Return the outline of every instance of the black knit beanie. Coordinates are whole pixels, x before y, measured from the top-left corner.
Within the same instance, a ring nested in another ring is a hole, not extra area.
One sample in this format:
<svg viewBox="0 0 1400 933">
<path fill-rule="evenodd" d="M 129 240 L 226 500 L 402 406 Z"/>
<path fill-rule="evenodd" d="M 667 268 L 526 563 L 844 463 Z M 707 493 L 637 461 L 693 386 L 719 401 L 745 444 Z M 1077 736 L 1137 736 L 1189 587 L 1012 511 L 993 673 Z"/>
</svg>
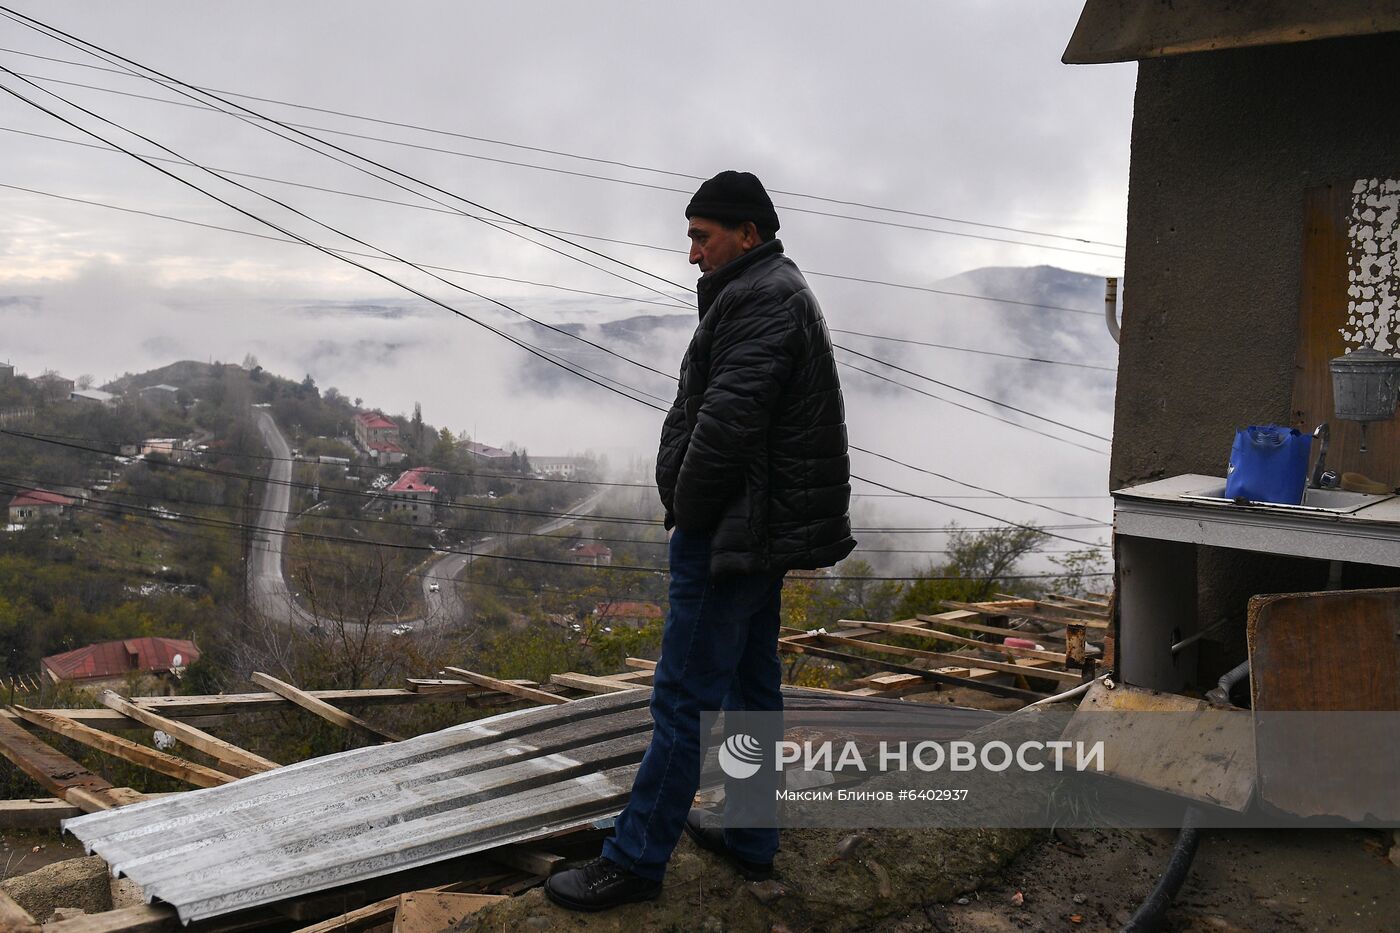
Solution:
<svg viewBox="0 0 1400 933">
<path fill-rule="evenodd" d="M 734 223 L 752 221 L 761 230 L 778 231 L 779 222 L 773 203 L 759 179 L 752 172 L 722 171 L 702 184 L 687 207 L 685 213 L 686 218 L 699 217 Z"/>
</svg>

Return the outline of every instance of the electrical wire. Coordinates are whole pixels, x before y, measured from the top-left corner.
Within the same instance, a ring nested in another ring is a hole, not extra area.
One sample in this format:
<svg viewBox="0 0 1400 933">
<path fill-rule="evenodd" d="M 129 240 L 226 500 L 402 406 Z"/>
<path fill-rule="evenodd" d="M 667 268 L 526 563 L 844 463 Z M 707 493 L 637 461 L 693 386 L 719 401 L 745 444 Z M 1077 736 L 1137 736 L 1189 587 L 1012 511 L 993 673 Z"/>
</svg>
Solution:
<svg viewBox="0 0 1400 933">
<path fill-rule="evenodd" d="M 409 148 L 536 171 L 690 196 L 692 188 L 681 188 L 450 149 L 381 136 L 351 132 L 314 124 L 274 121 L 289 127 Z M 789 212 L 915 231 L 1121 260 L 1121 255 L 1103 252 L 932 227 L 779 203 L 776 207 Z M 796 196 L 830 203 L 997 230 L 1123 249 L 1120 245 L 1067 235 L 1047 233 L 1015 227 L 971 221 L 908 210 L 876 206 L 854 201 L 796 193 L 774 188 L 771 193 L 783 196 Z M 22 73 L 36 80 L 169 105 L 220 113 L 226 112 L 205 104 L 187 103 L 106 87 L 28 73 Z M 169 79 L 155 82 L 172 89 L 182 85 L 216 98 L 223 95 L 267 102 L 266 98 L 202 88 Z M 275 100 L 279 104 L 306 109 L 296 104 Z M 147 78 L 127 72 L 127 76 Z M 698 180 L 703 180 L 701 176 L 686 176 Z"/>
</svg>

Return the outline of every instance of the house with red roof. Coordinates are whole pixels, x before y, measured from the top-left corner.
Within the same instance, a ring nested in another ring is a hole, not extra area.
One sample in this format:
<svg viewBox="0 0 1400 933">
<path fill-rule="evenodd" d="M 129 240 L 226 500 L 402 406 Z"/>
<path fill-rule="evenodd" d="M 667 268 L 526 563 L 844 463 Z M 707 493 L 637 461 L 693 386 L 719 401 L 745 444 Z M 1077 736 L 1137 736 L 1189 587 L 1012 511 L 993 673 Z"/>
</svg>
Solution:
<svg viewBox="0 0 1400 933">
<path fill-rule="evenodd" d="M 356 443 L 372 458 L 381 465 L 401 462 L 404 458 L 404 453 L 400 445 L 400 434 L 398 424 L 377 411 L 357 413 L 354 417 L 354 427 Z"/>
<path fill-rule="evenodd" d="M 200 651 L 192 640 L 157 637 L 142 637 L 91 644 L 68 652 L 45 657 L 41 661 L 41 672 L 54 682 L 72 682 L 95 685 L 105 681 L 120 682 L 133 673 L 159 675 L 190 665 L 200 657 Z"/>
<path fill-rule="evenodd" d="M 612 553 L 610 548 L 598 542 L 589 542 L 577 545 L 570 549 L 570 557 L 574 562 L 593 566 L 605 566 L 611 564 Z"/>
<path fill-rule="evenodd" d="M 21 489 L 11 500 L 9 506 L 9 523 L 13 525 L 22 525 L 39 519 L 51 517 L 56 518 L 63 514 L 64 510 L 74 504 L 76 500 L 60 494 L 38 488 Z"/>
<path fill-rule="evenodd" d="M 650 622 L 661 620 L 664 615 L 663 610 L 655 602 L 610 600 L 596 604 L 593 614 L 593 620 L 595 624 L 613 627 L 620 625 L 629 625 L 635 627 L 640 627 Z"/>
<path fill-rule="evenodd" d="M 438 489 L 426 481 L 427 470 L 420 468 L 406 471 L 391 485 L 384 492 L 389 509 L 400 521 L 407 520 L 415 524 L 426 524 L 432 521 L 434 507 L 439 493 Z"/>
</svg>

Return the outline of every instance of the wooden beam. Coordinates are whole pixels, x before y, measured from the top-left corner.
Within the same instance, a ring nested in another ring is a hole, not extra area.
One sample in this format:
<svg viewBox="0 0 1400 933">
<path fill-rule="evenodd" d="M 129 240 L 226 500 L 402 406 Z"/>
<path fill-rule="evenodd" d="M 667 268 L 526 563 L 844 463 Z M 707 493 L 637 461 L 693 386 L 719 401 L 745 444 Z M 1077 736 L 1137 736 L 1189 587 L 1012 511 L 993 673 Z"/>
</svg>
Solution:
<svg viewBox="0 0 1400 933">
<path fill-rule="evenodd" d="M 531 688 L 520 686 L 509 681 L 502 680 L 461 668 L 448 666 L 445 670 L 477 685 L 538 703 L 558 705 L 569 702 L 567 698 Z"/>
<path fill-rule="evenodd" d="M 80 724 L 66 717 L 30 709 L 21 705 L 16 705 L 11 708 L 23 719 L 32 724 L 113 756 L 199 787 L 221 786 L 237 779 L 233 776 L 213 769 Z"/>
<path fill-rule="evenodd" d="M 61 820 L 79 815 L 84 812 L 74 805 L 55 797 L 0 801 L 0 830 L 17 829 L 40 829 L 57 828 Z"/>
<path fill-rule="evenodd" d="M 1062 653 L 990 643 L 967 637 L 925 628 L 894 623 L 865 623 L 883 633 L 925 637 L 1002 653 L 1011 657 L 1023 657 L 1063 664 L 1066 656 Z"/>
<path fill-rule="evenodd" d="M 491 859 L 509 867 L 523 871 L 529 874 L 547 877 L 551 875 L 563 865 L 566 860 L 562 856 L 527 845 L 511 845 L 492 850 L 487 853 Z"/>
<path fill-rule="evenodd" d="M 334 724 L 352 731 L 358 730 L 376 738 L 395 742 L 402 741 L 401 737 L 371 725 L 358 717 L 339 709 L 301 689 L 261 672 L 255 672 L 250 676 L 253 682 L 268 689 L 282 697 Z"/>
<path fill-rule="evenodd" d="M 649 670 L 654 671 L 658 662 L 640 658 L 628 657 L 624 663 L 629 668 L 646 671 Z"/>
<path fill-rule="evenodd" d="M 829 635 L 823 635 L 817 637 L 821 644 L 832 644 L 869 650 L 884 654 L 916 658 L 953 664 L 958 664 L 1018 675 L 1039 677 L 1074 684 L 1080 683 L 1082 679 L 1080 674 L 1028 665 L 1000 662 L 965 656 L 885 644 L 873 641 Z"/>
<path fill-rule="evenodd" d="M 243 776 L 266 771 L 281 767 L 277 763 L 257 755 L 207 733 L 197 728 L 168 718 L 136 705 L 109 690 L 102 693 L 100 700 L 104 705 L 144 724 L 167 734 L 195 749 L 209 755 Z"/>
<path fill-rule="evenodd" d="M 45 933 L 161 933 L 161 931 L 178 929 L 180 925 L 174 908 L 164 905 L 140 905 L 44 924 L 40 929 Z"/>
<path fill-rule="evenodd" d="M 648 685 L 623 682 L 608 678 L 570 672 L 551 675 L 549 684 L 581 690 L 594 694 L 611 693 L 642 689 L 650 689 Z"/>
<path fill-rule="evenodd" d="M 113 787 L 110 783 L 29 733 L 11 718 L 0 718 L 0 753 L 13 764 L 36 781 L 47 791 L 77 806 L 85 812 L 95 812 L 115 805 L 109 793 Z"/>
<path fill-rule="evenodd" d="M 970 604 L 944 600 L 942 604 L 949 607 L 981 612 L 986 615 L 1005 616 L 1013 616 L 1064 625 L 1079 625 L 1095 629 L 1106 629 L 1109 625 L 1107 620 L 1100 618 L 1090 618 L 1081 613 L 1077 615 L 1061 615 L 1040 611 L 1043 605 L 1033 600 L 1017 600 Z M 1049 607 L 1062 609 L 1068 612 L 1080 612 L 1066 607 Z"/>
<path fill-rule="evenodd" d="M 970 688 L 1000 696 L 1031 701 L 1043 699 L 1047 694 L 994 683 L 986 683 L 967 677 L 948 673 L 947 669 L 929 670 L 850 654 L 812 645 L 792 642 L 786 639 L 779 639 L 779 649 L 788 653 L 811 655 L 852 664 L 863 664 L 881 667 L 894 672 L 913 674 L 935 684 Z M 844 691 L 826 691 L 840 695 Z"/>
<path fill-rule="evenodd" d="M 940 629 L 945 626 L 975 632 L 1002 636 L 1025 637 L 1049 641 L 1064 642 L 1065 636 L 1057 634 L 1025 631 L 1002 626 L 987 625 L 963 621 L 951 621 L 943 618 L 953 613 L 945 613 L 937 615 L 917 615 L 914 621 L 928 624 L 932 629 Z M 974 618 L 980 618 L 976 613 L 965 613 L 965 615 Z"/>
</svg>

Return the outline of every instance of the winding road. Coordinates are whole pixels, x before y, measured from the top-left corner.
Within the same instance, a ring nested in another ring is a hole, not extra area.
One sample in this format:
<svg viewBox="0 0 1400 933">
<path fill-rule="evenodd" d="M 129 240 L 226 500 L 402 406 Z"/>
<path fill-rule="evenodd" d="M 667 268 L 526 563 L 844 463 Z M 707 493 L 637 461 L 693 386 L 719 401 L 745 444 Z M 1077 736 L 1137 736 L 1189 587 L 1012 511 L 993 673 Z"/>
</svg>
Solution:
<svg viewBox="0 0 1400 933">
<path fill-rule="evenodd" d="M 273 459 L 261 507 L 256 524 L 267 531 L 256 533 L 250 545 L 248 584 L 251 603 L 263 616 L 291 625 L 313 628 L 321 622 L 298 603 L 287 585 L 283 570 L 284 543 L 291 498 L 292 462 L 291 448 L 267 408 L 254 408 L 254 418 Z M 494 536 L 472 543 L 470 553 L 455 552 L 442 555 L 420 571 L 422 592 L 426 613 L 424 618 L 400 623 L 412 627 L 462 622 L 467 608 L 458 596 L 455 581 L 469 565 L 482 556 L 493 554 L 509 536 Z M 549 534 L 569 526 L 596 509 L 607 491 L 601 489 L 569 509 L 570 516 L 551 520 L 532 530 L 531 534 Z M 440 586 L 436 592 L 431 589 L 434 582 Z"/>
</svg>

